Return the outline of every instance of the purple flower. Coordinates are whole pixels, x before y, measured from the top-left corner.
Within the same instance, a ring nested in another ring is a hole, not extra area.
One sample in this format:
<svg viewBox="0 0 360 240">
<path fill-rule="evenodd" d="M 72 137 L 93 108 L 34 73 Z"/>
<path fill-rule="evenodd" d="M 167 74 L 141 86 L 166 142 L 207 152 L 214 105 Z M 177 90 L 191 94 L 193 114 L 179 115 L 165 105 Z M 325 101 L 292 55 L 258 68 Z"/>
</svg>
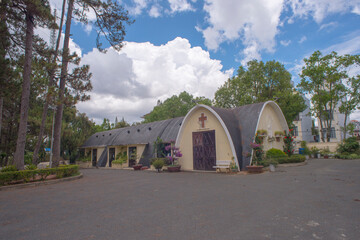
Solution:
<svg viewBox="0 0 360 240">
<path fill-rule="evenodd" d="M 250 142 L 250 147 L 253 148 L 257 148 L 261 146 L 261 145 L 253 142 L 251 144 Z"/>
</svg>

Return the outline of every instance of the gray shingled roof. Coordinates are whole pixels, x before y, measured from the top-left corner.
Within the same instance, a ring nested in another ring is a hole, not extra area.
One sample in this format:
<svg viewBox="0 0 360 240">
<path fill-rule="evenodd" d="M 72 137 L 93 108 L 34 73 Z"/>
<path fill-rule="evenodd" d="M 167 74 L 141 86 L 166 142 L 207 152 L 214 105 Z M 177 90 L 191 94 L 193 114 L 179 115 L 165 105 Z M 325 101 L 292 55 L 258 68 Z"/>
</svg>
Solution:
<svg viewBox="0 0 360 240">
<path fill-rule="evenodd" d="M 143 144 L 147 144 L 142 157 L 140 160 L 141 164 L 149 166 L 149 161 L 152 156 L 153 150 L 153 144 L 155 140 L 159 137 L 165 142 L 169 142 L 171 140 L 175 140 L 182 122 L 183 117 L 179 117 L 177 118 L 171 119 L 149 123 L 128 127 L 101 132 L 96 133 L 89 137 L 81 147 L 81 148 L 100 147 L 113 146 Z"/>
<path fill-rule="evenodd" d="M 211 107 L 221 118 L 225 124 L 231 136 L 239 163 L 240 169 L 242 170 L 246 168 L 246 166 L 250 164 L 250 158 L 244 156 L 246 152 L 251 153 L 250 143 L 252 142 L 255 135 L 258 120 L 260 116 L 260 113 L 265 103 L 259 103 L 241 106 L 236 108 L 230 109 L 226 109 Z"/>
</svg>

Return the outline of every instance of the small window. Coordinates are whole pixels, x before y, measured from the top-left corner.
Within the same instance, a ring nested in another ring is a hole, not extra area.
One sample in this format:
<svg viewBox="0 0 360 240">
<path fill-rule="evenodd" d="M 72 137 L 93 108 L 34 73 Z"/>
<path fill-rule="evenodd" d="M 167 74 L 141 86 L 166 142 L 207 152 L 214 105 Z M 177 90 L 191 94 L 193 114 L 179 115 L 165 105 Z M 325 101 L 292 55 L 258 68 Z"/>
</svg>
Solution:
<svg viewBox="0 0 360 240">
<path fill-rule="evenodd" d="M 140 129 L 137 129 L 137 132 L 140 132 Z"/>
<path fill-rule="evenodd" d="M 147 129 L 150 131 L 153 129 L 150 127 Z"/>
<path fill-rule="evenodd" d="M 130 130 L 128 130 L 127 133 L 130 134 Z"/>
</svg>

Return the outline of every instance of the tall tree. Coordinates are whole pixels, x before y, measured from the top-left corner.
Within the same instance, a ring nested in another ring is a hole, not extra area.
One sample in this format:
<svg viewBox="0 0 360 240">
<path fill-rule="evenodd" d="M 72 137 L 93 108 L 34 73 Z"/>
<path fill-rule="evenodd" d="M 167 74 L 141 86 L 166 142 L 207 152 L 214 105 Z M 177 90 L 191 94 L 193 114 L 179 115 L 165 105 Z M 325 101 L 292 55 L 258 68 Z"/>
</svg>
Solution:
<svg viewBox="0 0 360 240">
<path fill-rule="evenodd" d="M 321 138 L 324 143 L 326 139 L 329 143 L 331 136 L 331 131 L 334 111 L 338 104 L 344 91 L 344 86 L 341 80 L 345 77 L 345 73 L 342 69 L 342 65 L 340 55 L 339 57 L 335 51 L 327 55 L 323 56 L 320 51 L 315 51 L 310 57 L 304 59 L 305 64 L 300 75 L 301 79 L 301 82 L 298 86 L 302 92 L 307 93 L 311 95 L 311 101 L 313 105 L 310 109 L 312 115 L 319 119 L 320 124 Z"/>
<path fill-rule="evenodd" d="M 87 11 L 88 13 L 90 8 L 96 15 L 96 19 L 93 24 L 97 30 L 97 37 L 96 42 L 98 49 L 105 51 L 101 44 L 104 38 L 114 49 L 119 50 L 122 48 L 125 34 L 125 23 L 130 25 L 133 21 L 130 20 L 128 16 L 128 12 L 123 9 L 116 1 L 112 0 L 103 1 L 99 0 L 77 0 L 76 2 L 80 7 L 74 11 L 79 20 L 84 23 L 88 24 Z M 74 7 L 74 0 L 69 0 L 68 5 L 67 17 L 65 31 L 61 70 L 60 79 L 60 83 L 58 101 L 56 109 L 56 113 L 54 131 L 53 158 L 53 165 L 58 166 L 60 158 L 61 136 L 61 125 L 62 121 L 65 87 L 68 75 L 67 76 L 67 71 L 69 60 L 69 42 L 71 23 Z"/>
<path fill-rule="evenodd" d="M 349 129 L 349 125 L 347 125 L 347 119 L 350 115 L 355 110 L 360 108 L 360 73 L 355 76 L 350 76 L 349 71 L 358 72 L 360 65 L 360 55 L 346 55 L 341 57 L 341 62 L 343 66 L 344 70 L 344 74 L 343 78 L 344 88 L 345 88 L 342 96 L 340 100 L 341 104 L 339 108 L 340 113 L 344 113 L 345 117 L 343 129 L 343 134 L 345 140 L 346 136 L 347 129 Z"/>
<path fill-rule="evenodd" d="M 23 76 L 20 119 L 18 133 L 18 137 L 16 146 L 16 150 L 14 154 L 14 162 L 18 170 L 19 169 L 24 169 L 24 157 L 26 138 L 27 124 L 29 105 L 31 74 L 31 62 L 32 56 L 34 28 L 35 24 L 36 18 L 40 20 L 48 22 L 53 20 L 50 12 L 50 8 L 47 1 L 34 0 L 30 1 L 24 1 L 23 4 L 20 3 L 16 6 L 21 9 L 25 16 L 26 26 L 25 53 Z"/>
<path fill-rule="evenodd" d="M 54 90 L 53 92 L 54 87 L 55 77 L 55 72 L 57 68 L 57 61 L 60 44 L 61 37 L 64 17 L 65 11 L 66 0 L 63 0 L 60 21 L 59 25 L 58 34 L 55 47 L 54 46 L 55 29 L 52 30 L 51 39 L 51 43 L 52 53 L 49 58 L 49 62 L 51 62 L 49 73 L 48 86 L 48 90 L 43 107 L 42 117 L 37 141 L 33 154 L 33 161 L 32 159 L 33 164 L 38 164 L 38 155 L 41 146 L 43 142 L 43 138 L 45 127 L 50 101 L 53 100 Z M 56 19 L 56 9 L 54 13 Z"/>
<path fill-rule="evenodd" d="M 214 102 L 217 107 L 231 108 L 249 104 L 271 100 L 277 101 L 284 114 L 289 125 L 291 125 L 293 121 L 299 113 L 306 109 L 304 98 L 294 90 L 291 83 L 291 75 L 282 64 L 276 61 L 269 61 L 265 63 L 261 61 L 253 60 L 247 63 L 247 69 L 241 66 L 238 68 L 237 75 L 227 80 L 224 85 L 219 88 L 216 92 Z"/>
</svg>

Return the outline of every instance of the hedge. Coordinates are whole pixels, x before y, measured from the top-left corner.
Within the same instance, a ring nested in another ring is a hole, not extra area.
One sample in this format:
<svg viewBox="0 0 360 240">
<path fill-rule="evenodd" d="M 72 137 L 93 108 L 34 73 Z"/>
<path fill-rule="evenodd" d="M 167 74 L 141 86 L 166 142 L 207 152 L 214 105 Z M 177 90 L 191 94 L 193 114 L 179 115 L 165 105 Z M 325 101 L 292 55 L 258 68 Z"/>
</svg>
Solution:
<svg viewBox="0 0 360 240">
<path fill-rule="evenodd" d="M 57 179 L 58 178 L 62 178 L 71 176 L 75 175 L 79 173 L 79 166 L 75 165 L 69 165 L 65 166 L 61 166 L 57 168 L 49 168 L 43 169 L 27 170 L 15 171 L 1 172 L 0 175 L 0 185 L 3 185 L 16 182 L 28 182 L 32 180 L 34 181 L 37 176 L 39 176 L 41 180 L 45 180 L 49 175 L 56 174 Z"/>
<path fill-rule="evenodd" d="M 278 162 L 279 164 L 292 163 L 297 163 L 304 162 L 306 159 L 306 157 L 302 155 L 293 155 L 289 157 L 288 156 L 284 157 L 271 158 L 270 160 L 272 160 Z"/>
</svg>

